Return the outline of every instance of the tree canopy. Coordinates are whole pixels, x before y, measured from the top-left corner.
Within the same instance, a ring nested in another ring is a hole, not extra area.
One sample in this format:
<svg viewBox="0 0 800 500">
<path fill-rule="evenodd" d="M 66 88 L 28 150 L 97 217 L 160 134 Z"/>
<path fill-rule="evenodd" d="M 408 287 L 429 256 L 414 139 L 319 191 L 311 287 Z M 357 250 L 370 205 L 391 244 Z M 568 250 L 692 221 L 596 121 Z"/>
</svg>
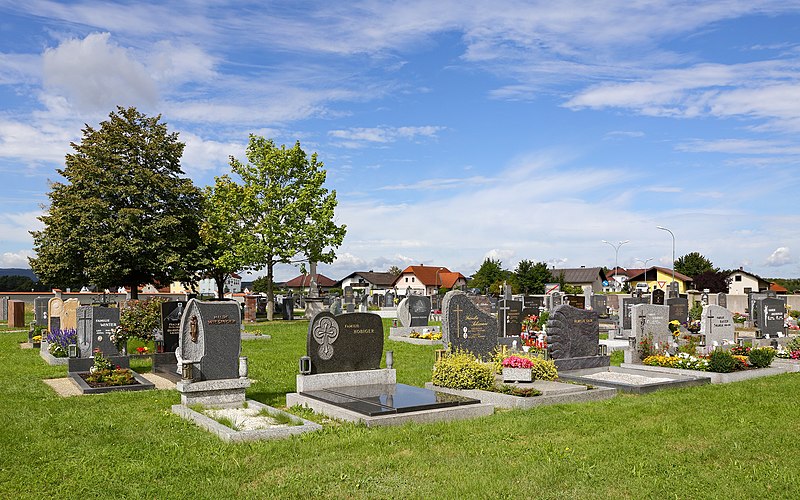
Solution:
<svg viewBox="0 0 800 500">
<path fill-rule="evenodd" d="M 30 259 L 31 267 L 43 282 L 52 286 L 75 287 L 91 283 L 104 288 L 123 284 L 131 287 L 133 299 L 138 296 L 138 285 L 155 282 L 164 284 L 186 276 L 194 260 L 187 258 L 199 245 L 199 228 L 202 196 L 200 192 L 182 172 L 180 162 L 184 147 L 177 134 L 168 131 L 160 116 L 148 117 L 133 108 L 118 107 L 97 129 L 86 124 L 80 144 L 70 143 L 75 152 L 66 155 L 64 168 L 56 170 L 66 181 L 52 183 L 47 213 L 39 218 L 44 224 L 44 230 L 32 232 L 36 257 Z"/>
<path fill-rule="evenodd" d="M 522 293 L 539 294 L 545 293 L 545 284 L 552 281 L 551 273 L 546 264 L 542 262 L 536 263 L 529 260 L 521 260 L 515 269 L 513 279 L 515 287 Z"/>
<path fill-rule="evenodd" d="M 477 288 L 481 290 L 485 293 L 492 292 L 497 292 L 501 283 L 507 279 L 510 273 L 502 269 L 502 262 L 498 259 L 494 259 L 487 257 L 479 268 L 474 274 L 468 285 L 471 288 Z"/>
<path fill-rule="evenodd" d="M 720 270 L 714 267 L 712 262 L 698 252 L 691 252 L 675 260 L 674 265 L 674 270 L 680 273 L 693 278 L 705 272 L 710 271 L 716 272 Z"/>
<path fill-rule="evenodd" d="M 230 157 L 231 170 L 242 182 L 235 182 L 228 175 L 217 178 L 214 192 L 223 197 L 221 201 L 234 212 L 233 220 L 238 229 L 228 235 L 231 239 L 232 261 L 243 263 L 243 267 L 267 270 L 267 317 L 272 320 L 274 307 L 273 272 L 276 263 L 289 263 L 298 256 L 304 256 L 313 265 L 317 262 L 333 262 L 336 250 L 343 240 L 347 227 L 335 224 L 334 211 L 337 204 L 336 193 L 325 188 L 326 172 L 315 153 L 308 157 L 297 141 L 291 149 L 283 145 L 279 147 L 271 140 L 251 134 L 246 152 L 247 164 Z"/>
<path fill-rule="evenodd" d="M 693 277 L 694 288 L 701 291 L 707 289 L 712 293 L 727 293 L 729 289 L 730 279 L 730 272 L 724 271 L 716 271 L 712 270 L 703 272 Z"/>
</svg>

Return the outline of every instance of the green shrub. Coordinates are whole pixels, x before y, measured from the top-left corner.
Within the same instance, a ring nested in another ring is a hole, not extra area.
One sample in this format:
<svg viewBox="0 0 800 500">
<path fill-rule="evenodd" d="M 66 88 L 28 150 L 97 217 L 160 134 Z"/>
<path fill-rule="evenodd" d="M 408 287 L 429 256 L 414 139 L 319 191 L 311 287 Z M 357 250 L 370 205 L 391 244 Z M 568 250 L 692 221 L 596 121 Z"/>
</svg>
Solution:
<svg viewBox="0 0 800 500">
<path fill-rule="evenodd" d="M 794 310 L 790 310 L 788 314 L 793 318 L 796 319 L 800 319 L 800 309 Z"/>
<path fill-rule="evenodd" d="M 152 340 L 154 336 L 154 330 L 161 328 L 161 304 L 166 300 L 162 298 L 151 298 L 143 301 L 131 300 L 126 302 L 120 311 L 120 326 L 124 333 L 123 338 L 128 338 L 132 337 L 147 341 Z"/>
<path fill-rule="evenodd" d="M 701 320 L 703 305 L 701 301 L 695 301 L 690 310 L 689 311 L 689 320 Z"/>
<path fill-rule="evenodd" d="M 558 378 L 557 369 L 553 360 L 546 360 L 532 353 L 521 353 L 515 352 L 514 355 L 518 357 L 527 359 L 531 361 L 533 365 L 531 369 L 533 380 L 541 380 L 552 381 Z M 505 355 L 502 350 L 495 350 L 492 355 L 492 361 L 494 365 L 494 373 L 498 374 L 502 373 L 502 360 L 510 354 L 506 352 Z"/>
<path fill-rule="evenodd" d="M 495 380 L 492 366 L 481 363 L 469 352 L 458 350 L 456 352 L 448 355 L 437 361 L 433 368 L 432 381 L 435 385 L 456 389 L 476 389 L 489 390 L 493 388 Z"/>
<path fill-rule="evenodd" d="M 752 366 L 756 368 L 764 368 L 769 367 L 776 354 L 776 350 L 770 347 L 763 347 L 759 348 L 754 348 L 750 350 L 749 357 L 749 361 Z"/>
<path fill-rule="evenodd" d="M 709 371 L 720 373 L 729 373 L 734 371 L 736 367 L 736 360 L 729 351 L 722 349 L 716 349 L 709 355 Z"/>
</svg>

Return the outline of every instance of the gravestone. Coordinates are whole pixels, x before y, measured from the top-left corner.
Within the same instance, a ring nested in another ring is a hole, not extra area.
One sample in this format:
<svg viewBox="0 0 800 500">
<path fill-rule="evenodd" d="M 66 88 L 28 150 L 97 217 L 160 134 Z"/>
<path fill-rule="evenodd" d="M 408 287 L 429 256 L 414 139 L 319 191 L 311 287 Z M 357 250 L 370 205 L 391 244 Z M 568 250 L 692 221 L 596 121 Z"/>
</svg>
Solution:
<svg viewBox="0 0 800 500">
<path fill-rule="evenodd" d="M 489 296 L 489 308 L 490 306 L 489 313 L 492 314 L 497 314 L 499 305 L 499 301 L 498 297 L 493 296 Z"/>
<path fill-rule="evenodd" d="M 265 315 L 266 313 L 267 306 L 267 302 L 266 298 L 262 297 L 257 298 L 256 309 L 256 314 L 259 315 Z"/>
<path fill-rule="evenodd" d="M 679 296 L 679 283 L 673 281 L 669 283 L 667 298 L 678 298 Z"/>
<path fill-rule="evenodd" d="M 91 358 L 95 349 L 99 349 L 104 357 L 115 356 L 119 355 L 117 347 L 111 340 L 110 336 L 119 325 L 120 319 L 120 309 L 109 307 L 79 306 L 76 311 L 77 340 L 80 358 Z"/>
<path fill-rule="evenodd" d="M 604 295 L 600 295 L 596 294 L 592 296 L 591 302 L 592 306 L 592 310 L 596 311 L 600 315 L 607 315 L 608 313 L 607 297 Z"/>
<path fill-rule="evenodd" d="M 708 289 L 704 289 L 701 295 L 701 302 L 705 307 L 705 305 L 709 305 L 709 291 Z"/>
<path fill-rule="evenodd" d="M 179 345 L 180 339 L 180 326 L 181 320 L 186 303 L 185 301 L 170 301 L 161 303 L 161 327 L 164 352 L 175 352 Z"/>
<path fill-rule="evenodd" d="M 567 304 L 573 307 L 580 309 L 585 309 L 586 301 L 585 296 L 570 295 L 566 295 L 565 298 Z"/>
<path fill-rule="evenodd" d="M 718 293 L 717 296 L 717 305 L 721 306 L 722 307 L 727 308 L 727 294 L 723 293 Z"/>
<path fill-rule="evenodd" d="M 647 300 L 641 297 L 634 296 L 622 299 L 622 313 L 621 317 L 622 321 L 622 330 L 632 330 L 631 317 L 631 311 L 633 306 L 641 304 L 645 304 Z"/>
<path fill-rule="evenodd" d="M 396 296 L 392 291 L 388 291 L 385 295 L 385 301 L 384 299 L 385 306 L 390 308 L 395 306 L 394 300 Z"/>
<path fill-rule="evenodd" d="M 705 336 L 706 353 L 709 353 L 719 346 L 727 344 L 733 344 L 735 341 L 735 329 L 732 317 L 732 313 L 724 307 L 717 305 L 708 305 L 703 307 L 701 318 L 701 327 L 700 334 Z"/>
<path fill-rule="evenodd" d="M 523 298 L 524 303 L 523 306 L 527 308 L 533 308 L 537 311 L 536 314 L 539 314 L 540 309 L 544 307 L 544 296 L 527 296 Z"/>
<path fill-rule="evenodd" d="M 499 336 L 506 337 L 516 337 L 520 335 L 522 327 L 521 323 L 523 318 L 522 311 L 522 301 L 506 299 L 499 302 L 497 321 Z"/>
<path fill-rule="evenodd" d="M 666 304 L 669 308 L 669 321 L 676 320 L 681 323 L 686 323 L 688 320 L 689 309 L 688 304 L 688 299 L 683 297 L 666 298 Z"/>
<path fill-rule="evenodd" d="M 412 327 L 427 326 L 431 310 L 431 302 L 429 297 L 413 295 L 403 299 L 398 306 L 397 311 L 397 317 L 403 327 Z"/>
<path fill-rule="evenodd" d="M 186 304 L 180 325 L 180 339 L 177 355 L 179 361 L 194 363 L 194 380 L 204 381 L 210 380 L 235 379 L 239 377 L 239 356 L 241 352 L 241 318 L 239 305 L 233 301 L 222 301 L 206 302 L 192 299 Z"/>
<path fill-rule="evenodd" d="M 48 331 L 53 332 L 61 329 L 61 315 L 63 311 L 63 306 L 64 302 L 61 298 L 55 297 L 48 300 Z"/>
<path fill-rule="evenodd" d="M 551 300 L 550 309 L 548 310 L 553 310 L 556 306 L 562 305 L 563 298 L 562 294 L 559 292 L 553 292 L 550 296 Z"/>
<path fill-rule="evenodd" d="M 50 298 L 46 297 L 38 297 L 34 299 L 34 312 L 36 325 L 41 326 L 46 328 L 48 324 L 48 317 L 47 313 L 48 305 Z"/>
<path fill-rule="evenodd" d="M 651 298 L 651 303 L 655 305 L 665 305 L 665 293 L 662 289 L 658 289 L 658 288 L 652 291 Z"/>
<path fill-rule="evenodd" d="M 341 315 L 343 312 L 341 299 L 337 297 L 332 302 L 329 308 L 330 313 L 334 315 L 335 316 Z"/>
<path fill-rule="evenodd" d="M 782 300 L 775 298 L 765 298 L 756 301 L 754 309 L 758 311 L 759 319 L 759 324 L 757 334 L 758 338 L 776 338 L 783 336 L 784 330 L 785 313 L 786 309 L 785 304 Z"/>
<path fill-rule="evenodd" d="M 651 336 L 654 347 L 657 343 L 659 349 L 664 350 L 668 349 L 673 343 L 673 338 L 672 333 L 669 328 L 669 321 L 670 307 L 666 306 L 650 304 L 637 304 L 632 307 L 631 317 L 632 327 L 631 335 L 635 337 L 637 347 L 642 339 L 646 336 Z"/>
<path fill-rule="evenodd" d="M 482 295 L 469 295 L 468 297 L 475 307 L 476 307 L 486 315 L 492 314 L 493 306 L 491 300 L 489 297 Z M 495 308 L 496 306 L 496 300 L 495 302 Z"/>
<path fill-rule="evenodd" d="M 498 343 L 498 326 L 495 318 L 479 309 L 470 299 L 467 295 L 460 291 L 449 291 L 443 299 L 443 312 L 442 323 L 443 343 L 454 351 L 457 349 L 466 350 L 483 359 L 488 359 Z"/>
<path fill-rule="evenodd" d="M 571 370 L 609 366 L 610 357 L 606 356 L 599 356 L 599 316 L 597 312 L 578 308 L 568 305 L 556 306 L 551 312 L 546 325 L 547 334 L 548 352 L 559 370 Z"/>
<path fill-rule="evenodd" d="M 244 321 L 250 323 L 256 322 L 257 308 L 257 304 L 258 296 L 254 295 L 246 295 L 244 301 Z"/>
<path fill-rule="evenodd" d="M 0 297 L 0 321 L 7 321 L 8 317 L 8 300 L 9 300 L 7 296 L 2 296 L 4 297 Z"/>
<path fill-rule="evenodd" d="M 767 298 L 777 298 L 776 293 L 772 291 L 766 291 L 764 292 L 751 292 L 748 296 L 748 310 L 746 311 L 749 315 L 754 327 L 758 329 L 761 327 L 761 318 L 763 310 L 756 305 L 757 301 Z M 785 297 L 778 299 L 785 303 Z"/>
<path fill-rule="evenodd" d="M 311 359 L 311 374 L 332 373 L 379 369 L 383 351 L 384 336 L 382 319 L 379 315 L 370 313 L 351 313 L 335 316 L 329 312 L 321 312 L 315 316 L 309 325 L 307 340 L 307 354 Z"/>
<path fill-rule="evenodd" d="M 355 309 L 355 300 L 354 291 L 351 285 L 344 288 L 344 307 L 347 313 L 353 313 Z"/>
<path fill-rule="evenodd" d="M 287 320 L 290 321 L 294 319 L 294 304 L 295 300 L 293 294 L 290 293 L 288 296 L 283 299 L 283 309 L 282 313 L 283 320 Z"/>
<path fill-rule="evenodd" d="M 502 299 L 507 300 L 511 300 L 512 298 L 512 287 L 506 283 L 504 281 L 502 292 Z"/>
<path fill-rule="evenodd" d="M 25 302 L 16 300 L 8 300 L 7 307 L 8 307 L 7 316 L 7 326 L 11 328 L 20 328 L 25 327 Z"/>
<path fill-rule="evenodd" d="M 80 305 L 80 300 L 73 298 L 63 302 L 63 311 L 61 315 L 61 329 L 66 330 L 70 329 L 77 330 L 77 310 Z"/>
</svg>

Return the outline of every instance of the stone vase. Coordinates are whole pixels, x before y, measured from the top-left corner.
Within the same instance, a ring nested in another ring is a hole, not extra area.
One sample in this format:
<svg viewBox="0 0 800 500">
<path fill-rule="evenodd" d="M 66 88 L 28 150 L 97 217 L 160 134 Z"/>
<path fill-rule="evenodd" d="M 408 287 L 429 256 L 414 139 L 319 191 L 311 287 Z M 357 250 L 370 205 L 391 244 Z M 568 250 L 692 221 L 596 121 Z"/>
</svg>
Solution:
<svg viewBox="0 0 800 500">
<path fill-rule="evenodd" d="M 532 368 L 505 368 L 505 366 L 502 370 L 502 377 L 504 382 L 514 381 L 519 382 L 532 382 Z"/>
</svg>

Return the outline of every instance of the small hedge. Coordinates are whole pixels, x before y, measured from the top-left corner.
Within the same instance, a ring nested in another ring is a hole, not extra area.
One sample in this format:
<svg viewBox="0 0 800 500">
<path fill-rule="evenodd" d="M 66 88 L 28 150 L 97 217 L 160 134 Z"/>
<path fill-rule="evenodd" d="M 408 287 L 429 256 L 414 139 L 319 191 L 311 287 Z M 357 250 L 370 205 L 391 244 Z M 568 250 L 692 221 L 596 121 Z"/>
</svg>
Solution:
<svg viewBox="0 0 800 500">
<path fill-rule="evenodd" d="M 749 357 L 749 363 L 756 368 L 765 368 L 770 366 L 777 352 L 776 350 L 770 347 L 762 347 L 760 348 L 754 348 L 750 350 Z"/>
<path fill-rule="evenodd" d="M 472 389 L 491 390 L 494 386 L 494 373 L 491 366 L 482 363 L 469 352 L 459 350 L 440 359 L 434 366 L 432 376 L 433 384 L 443 387 L 458 389 Z"/>
<path fill-rule="evenodd" d="M 716 349 L 709 355 L 709 371 L 720 373 L 728 373 L 733 372 L 736 368 L 737 362 L 733 355 L 729 351 L 721 349 Z"/>
</svg>

